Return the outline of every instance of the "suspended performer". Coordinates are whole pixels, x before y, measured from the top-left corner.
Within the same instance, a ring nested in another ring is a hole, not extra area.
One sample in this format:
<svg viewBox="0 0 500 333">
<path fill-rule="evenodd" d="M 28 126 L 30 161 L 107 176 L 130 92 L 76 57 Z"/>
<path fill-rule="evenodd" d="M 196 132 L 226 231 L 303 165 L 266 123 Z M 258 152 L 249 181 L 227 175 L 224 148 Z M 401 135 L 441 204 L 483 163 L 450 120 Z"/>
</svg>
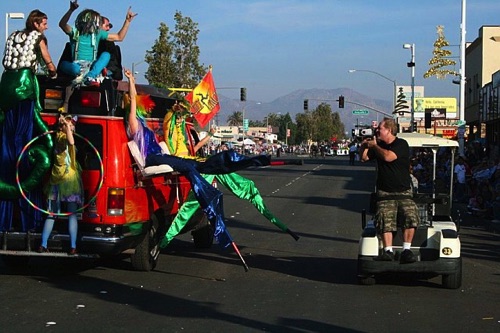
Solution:
<svg viewBox="0 0 500 333">
<path fill-rule="evenodd" d="M 232 151 L 226 151 L 213 156 L 202 162 L 191 159 L 186 159 L 162 153 L 161 148 L 156 139 L 155 133 L 146 125 L 145 118 L 154 106 L 154 102 L 147 96 L 137 96 L 133 74 L 127 68 L 124 72 L 129 81 L 129 99 L 126 113 L 127 125 L 127 133 L 130 139 L 133 139 L 139 148 L 147 166 L 167 164 L 185 176 L 189 181 L 196 199 L 205 213 L 216 229 L 214 235 L 218 243 L 223 247 L 227 247 L 234 242 L 225 228 L 224 219 L 222 192 L 213 187 L 200 173 L 222 174 L 229 173 L 249 167 L 269 165 L 270 159 L 266 156 L 247 157 Z"/>
</svg>

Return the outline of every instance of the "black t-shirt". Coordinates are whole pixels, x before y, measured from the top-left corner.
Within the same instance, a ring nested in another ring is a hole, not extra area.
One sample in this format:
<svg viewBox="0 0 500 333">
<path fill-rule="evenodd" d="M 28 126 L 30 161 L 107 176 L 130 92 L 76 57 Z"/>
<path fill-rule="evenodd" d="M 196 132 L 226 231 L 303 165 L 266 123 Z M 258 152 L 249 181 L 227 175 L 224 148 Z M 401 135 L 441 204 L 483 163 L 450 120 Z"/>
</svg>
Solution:
<svg viewBox="0 0 500 333">
<path fill-rule="evenodd" d="M 388 192 L 402 192 L 411 189 L 411 182 L 409 169 L 410 165 L 409 150 L 409 146 L 406 140 L 402 139 L 396 137 L 396 138 L 390 145 L 383 142 L 379 142 L 379 146 L 384 149 L 393 151 L 398 158 L 391 162 L 386 162 L 376 156 L 374 152 L 370 150 L 368 155 L 370 159 L 376 158 L 378 168 L 377 181 L 377 190 L 380 190 Z"/>
</svg>

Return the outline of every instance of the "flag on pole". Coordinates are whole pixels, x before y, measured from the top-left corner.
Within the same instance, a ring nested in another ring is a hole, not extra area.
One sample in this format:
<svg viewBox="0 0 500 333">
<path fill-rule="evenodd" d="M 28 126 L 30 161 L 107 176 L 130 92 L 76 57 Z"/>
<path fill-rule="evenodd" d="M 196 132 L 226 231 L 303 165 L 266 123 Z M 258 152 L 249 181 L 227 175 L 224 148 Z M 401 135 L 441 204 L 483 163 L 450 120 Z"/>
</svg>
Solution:
<svg viewBox="0 0 500 333">
<path fill-rule="evenodd" d="M 220 106 L 211 70 L 209 71 L 198 85 L 186 96 L 186 100 L 191 104 L 190 111 L 201 127 L 205 127 L 212 118 L 217 114 L 220 109 Z"/>
</svg>

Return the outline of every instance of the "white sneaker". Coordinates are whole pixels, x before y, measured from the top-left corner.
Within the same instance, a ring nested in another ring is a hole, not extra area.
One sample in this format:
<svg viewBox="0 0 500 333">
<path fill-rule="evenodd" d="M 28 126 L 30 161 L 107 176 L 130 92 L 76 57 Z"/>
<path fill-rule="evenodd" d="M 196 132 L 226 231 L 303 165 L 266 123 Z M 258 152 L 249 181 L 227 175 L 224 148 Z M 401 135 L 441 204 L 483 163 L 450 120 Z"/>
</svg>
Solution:
<svg viewBox="0 0 500 333">
<path fill-rule="evenodd" d="M 72 81 L 74 85 L 77 85 L 82 83 L 84 76 L 84 74 L 81 74 L 79 75 L 72 80 L 74 81 Z"/>
</svg>

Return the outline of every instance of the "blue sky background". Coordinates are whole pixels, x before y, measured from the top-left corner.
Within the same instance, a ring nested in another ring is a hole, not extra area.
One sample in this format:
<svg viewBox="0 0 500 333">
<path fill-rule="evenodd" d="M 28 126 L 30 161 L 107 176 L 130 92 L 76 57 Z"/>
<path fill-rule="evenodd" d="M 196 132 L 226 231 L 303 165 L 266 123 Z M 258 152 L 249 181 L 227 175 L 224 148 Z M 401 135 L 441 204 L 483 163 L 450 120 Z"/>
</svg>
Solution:
<svg viewBox="0 0 500 333">
<path fill-rule="evenodd" d="M 123 23 L 128 5 L 139 14 L 134 20 L 126 38 L 121 44 L 124 67 L 130 67 L 135 63 L 139 83 L 147 83 L 142 76 L 148 65 L 141 62 L 157 38 L 160 22 L 165 22 L 173 31 L 174 27 L 173 17 L 176 9 L 199 24 L 198 44 L 201 50 L 201 63 L 212 66 L 216 87 L 247 87 L 247 99 L 255 101 L 268 102 L 298 89 L 320 88 L 324 89 L 351 88 L 365 95 L 392 101 L 392 83 L 374 74 L 364 72 L 348 73 L 348 69 L 365 69 L 375 71 L 396 81 L 398 85 L 411 85 L 411 71 L 406 66 L 411 56 L 410 50 L 401 48 L 404 43 L 416 43 L 416 85 L 424 85 L 426 97 L 458 97 L 459 86 L 451 83 L 450 77 L 444 80 L 424 79 L 423 74 L 427 69 L 436 35 L 436 25 L 443 25 L 446 38 L 450 43 L 453 56 L 459 56 L 461 12 L 461 0 L 431 0 L 409 1 L 381 0 L 263 0 L 259 1 L 203 0 L 164 1 L 158 0 L 86 0 L 79 0 L 80 9 L 91 8 L 110 18 L 114 26 L 112 31 L 117 32 Z M 58 26 L 59 19 L 69 7 L 69 1 L 55 0 L 38 1 L 30 0 L 0 1 L 1 30 L 5 36 L 5 12 L 22 12 L 26 15 L 33 9 L 40 9 L 49 16 L 49 29 L 46 33 L 52 57 L 58 60 L 67 38 Z M 481 25 L 500 25 L 500 2 L 495 0 L 467 0 L 466 40 L 471 43 L 477 36 Z M 239 89 L 221 89 L 218 93 L 231 98 L 239 98 Z M 9 19 L 9 31 L 24 28 L 24 20 Z M 74 22 L 78 12 L 74 12 L 70 22 Z M 457 58 L 456 71 L 460 70 Z"/>
</svg>

